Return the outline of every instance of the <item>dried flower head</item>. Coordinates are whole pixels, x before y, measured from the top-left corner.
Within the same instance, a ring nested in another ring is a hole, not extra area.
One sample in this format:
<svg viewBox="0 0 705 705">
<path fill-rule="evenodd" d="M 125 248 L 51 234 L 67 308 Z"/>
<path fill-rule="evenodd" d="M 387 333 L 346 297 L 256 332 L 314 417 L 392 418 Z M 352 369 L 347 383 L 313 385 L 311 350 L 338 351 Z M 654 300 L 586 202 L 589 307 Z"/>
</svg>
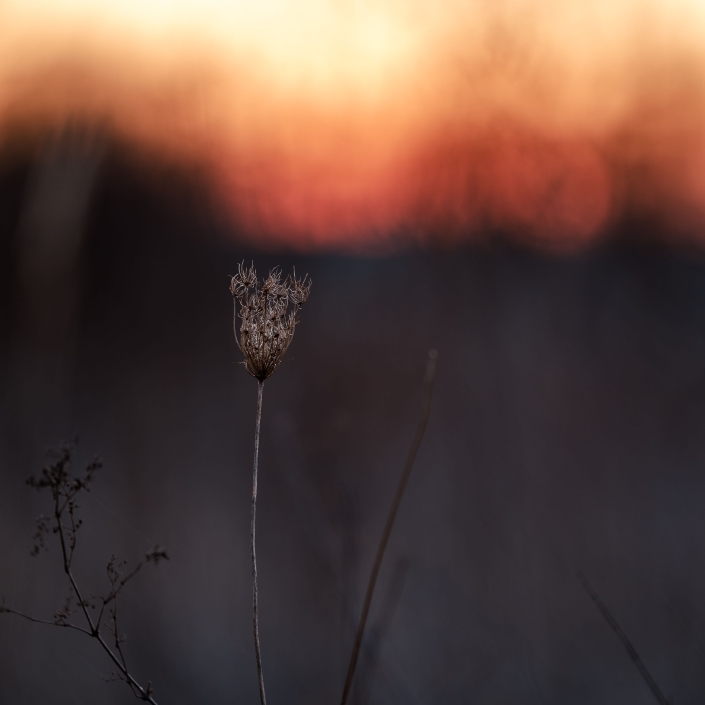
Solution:
<svg viewBox="0 0 705 705">
<path fill-rule="evenodd" d="M 279 268 L 272 269 L 266 279 L 260 284 L 253 266 L 245 268 L 244 263 L 238 266 L 238 272 L 231 280 L 230 288 L 234 301 L 234 332 L 236 341 L 243 355 L 247 372 L 262 382 L 274 373 L 293 338 L 299 311 L 308 298 L 312 284 L 307 276 L 299 280 L 294 273 L 283 280 Z M 240 319 L 238 338 L 238 314 Z"/>
</svg>

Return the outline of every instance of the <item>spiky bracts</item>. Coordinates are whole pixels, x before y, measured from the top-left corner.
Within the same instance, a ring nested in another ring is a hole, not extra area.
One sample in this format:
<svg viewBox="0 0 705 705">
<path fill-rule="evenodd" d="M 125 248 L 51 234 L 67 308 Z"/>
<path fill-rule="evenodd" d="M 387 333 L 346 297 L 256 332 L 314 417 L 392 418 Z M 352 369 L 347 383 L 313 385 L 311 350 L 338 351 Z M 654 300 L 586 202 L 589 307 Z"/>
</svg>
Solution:
<svg viewBox="0 0 705 705">
<path fill-rule="evenodd" d="M 273 374 L 281 361 L 293 338 L 298 319 L 298 312 L 309 296 L 311 284 L 307 277 L 300 279 L 294 274 L 283 280 L 279 268 L 272 269 L 266 279 L 260 284 L 253 266 L 249 268 L 240 263 L 237 275 L 232 277 L 230 287 L 234 302 L 234 332 L 236 341 L 243 355 L 247 372 L 258 380 L 263 381 Z M 240 319 L 238 338 L 238 315 Z"/>
</svg>

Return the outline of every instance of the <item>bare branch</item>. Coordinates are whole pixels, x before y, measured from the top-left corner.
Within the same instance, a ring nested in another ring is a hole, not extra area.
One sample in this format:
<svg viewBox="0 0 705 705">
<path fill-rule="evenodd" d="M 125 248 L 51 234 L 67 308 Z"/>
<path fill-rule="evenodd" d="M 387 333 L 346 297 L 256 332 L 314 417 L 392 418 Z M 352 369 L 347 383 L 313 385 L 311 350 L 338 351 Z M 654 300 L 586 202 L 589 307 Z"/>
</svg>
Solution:
<svg viewBox="0 0 705 705">
<path fill-rule="evenodd" d="M 88 611 L 89 607 L 95 609 L 96 605 L 84 598 L 72 571 L 72 564 L 77 542 L 77 534 L 83 522 L 75 517 L 79 506 L 75 500 L 80 491 L 89 491 L 94 474 L 102 465 L 98 457 L 89 463 L 82 478 L 71 475 L 71 460 L 76 443 L 63 444 L 49 456 L 55 461 L 47 465 L 39 477 L 30 477 L 26 483 L 38 490 L 50 489 L 53 501 L 53 516 L 38 516 L 32 556 L 47 548 L 46 537 L 49 533 L 58 535 L 61 551 L 63 569 L 72 590 L 63 608 L 55 613 L 53 621 L 42 620 L 26 615 L 8 607 L 3 598 L 0 604 L 0 613 L 14 614 L 35 623 L 75 630 L 97 641 L 118 670 L 113 673 L 113 679 L 123 680 L 129 686 L 135 698 L 157 705 L 153 697 L 153 688 L 150 681 L 146 687 L 141 686 L 129 672 L 122 645 L 126 639 L 119 634 L 117 598 L 127 583 L 148 563 L 158 563 L 169 558 L 167 551 L 158 545 L 148 551 L 132 571 L 125 576 L 119 570 L 125 563 L 119 563 L 116 556 L 112 557 L 107 567 L 111 588 L 107 596 L 97 598 L 102 606 L 95 622 Z M 100 633 L 106 607 L 110 608 L 111 622 L 107 627 L 113 635 L 114 651 Z M 83 615 L 88 628 L 78 626 L 68 621 L 72 615 L 80 611 Z M 72 609 L 72 602 L 75 598 L 76 609 Z"/>
<path fill-rule="evenodd" d="M 8 607 L 5 603 L 3 597 L 3 601 L 0 607 L 0 613 L 12 614 L 34 623 L 50 626 L 72 629 L 80 632 L 89 636 L 92 636 L 91 632 L 79 626 L 63 621 L 51 621 L 38 619 Z"/>
</svg>

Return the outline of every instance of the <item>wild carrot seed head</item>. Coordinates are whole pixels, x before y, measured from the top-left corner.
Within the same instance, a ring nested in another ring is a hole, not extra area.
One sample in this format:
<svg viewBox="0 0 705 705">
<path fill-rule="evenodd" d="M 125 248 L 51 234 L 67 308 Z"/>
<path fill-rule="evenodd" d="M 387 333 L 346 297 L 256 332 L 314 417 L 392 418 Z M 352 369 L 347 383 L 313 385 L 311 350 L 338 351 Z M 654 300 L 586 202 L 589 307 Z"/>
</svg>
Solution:
<svg viewBox="0 0 705 705">
<path fill-rule="evenodd" d="M 274 373 L 290 344 L 298 321 L 298 312 L 309 297 L 311 283 L 307 276 L 302 279 L 297 278 L 295 273 L 283 280 L 279 267 L 272 269 L 266 279 L 260 284 L 253 266 L 246 267 L 241 263 L 235 276 L 231 278 L 230 290 L 234 301 L 234 331 L 236 342 L 243 355 L 247 372 L 262 382 Z M 238 338 L 238 315 L 240 320 Z"/>
</svg>

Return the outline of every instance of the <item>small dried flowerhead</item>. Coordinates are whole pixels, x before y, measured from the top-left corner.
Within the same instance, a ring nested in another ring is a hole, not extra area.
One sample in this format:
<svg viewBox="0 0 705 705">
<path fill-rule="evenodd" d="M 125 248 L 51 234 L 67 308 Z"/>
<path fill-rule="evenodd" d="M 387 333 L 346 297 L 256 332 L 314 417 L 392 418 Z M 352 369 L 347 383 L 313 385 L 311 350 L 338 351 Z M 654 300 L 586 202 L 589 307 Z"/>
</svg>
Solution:
<svg viewBox="0 0 705 705">
<path fill-rule="evenodd" d="M 298 312 L 308 298 L 311 284 L 307 277 L 299 280 L 295 274 L 283 280 L 279 268 L 272 269 L 267 278 L 260 284 L 253 266 L 249 268 L 240 263 L 237 275 L 232 277 L 230 287 L 234 302 L 234 332 L 236 341 L 243 355 L 247 372 L 262 382 L 274 373 L 292 340 L 298 320 Z M 240 320 L 238 337 L 238 315 Z"/>
</svg>

